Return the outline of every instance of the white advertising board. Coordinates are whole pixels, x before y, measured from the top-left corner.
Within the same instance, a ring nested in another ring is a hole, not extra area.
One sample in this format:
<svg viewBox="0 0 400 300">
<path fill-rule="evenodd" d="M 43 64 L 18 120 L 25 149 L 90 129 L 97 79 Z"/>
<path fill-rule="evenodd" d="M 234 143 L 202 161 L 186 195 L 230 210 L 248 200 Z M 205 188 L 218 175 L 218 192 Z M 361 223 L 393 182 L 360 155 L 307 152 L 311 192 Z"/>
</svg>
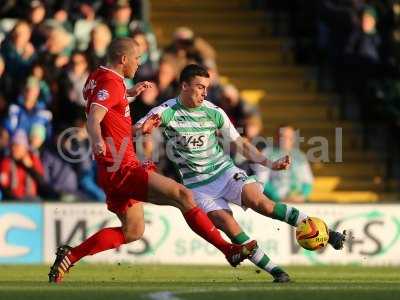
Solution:
<svg viewBox="0 0 400 300">
<path fill-rule="evenodd" d="M 347 229 L 349 237 L 342 251 L 335 251 L 329 246 L 319 252 L 312 252 L 301 249 L 294 240 L 294 230 L 287 224 L 267 218 L 249 210 L 245 211 L 238 207 L 233 207 L 234 214 L 246 233 L 257 240 L 259 244 L 276 263 L 283 264 L 344 264 L 353 263 L 367 265 L 400 265 L 400 205 L 363 205 L 306 204 L 296 206 L 311 216 L 317 216 L 325 220 L 330 227 L 340 230 Z M 145 215 L 146 229 L 142 239 L 116 250 L 111 250 L 84 259 L 90 262 L 108 262 L 125 261 L 135 263 L 202 264 L 226 264 L 225 259 L 219 251 L 192 232 L 177 209 L 163 206 L 145 205 Z M 119 226 L 119 221 L 113 214 L 107 211 L 104 204 L 45 204 L 44 209 L 44 261 L 50 263 L 54 258 L 56 247 L 62 244 L 76 245 L 103 227 Z"/>
</svg>

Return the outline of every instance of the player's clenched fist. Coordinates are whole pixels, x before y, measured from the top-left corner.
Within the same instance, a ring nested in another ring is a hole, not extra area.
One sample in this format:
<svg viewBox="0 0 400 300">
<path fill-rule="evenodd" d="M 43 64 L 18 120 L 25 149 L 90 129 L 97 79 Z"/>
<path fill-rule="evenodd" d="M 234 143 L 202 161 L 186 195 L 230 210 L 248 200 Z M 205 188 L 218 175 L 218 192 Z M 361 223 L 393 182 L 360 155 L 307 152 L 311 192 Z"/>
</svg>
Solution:
<svg viewBox="0 0 400 300">
<path fill-rule="evenodd" d="M 285 170 L 289 169 L 291 161 L 290 156 L 287 155 L 273 162 L 272 167 L 273 170 Z"/>
<path fill-rule="evenodd" d="M 94 141 L 92 145 L 93 151 L 94 154 L 98 156 L 104 156 L 106 153 L 106 146 L 104 140 L 100 139 L 102 140 Z"/>
</svg>

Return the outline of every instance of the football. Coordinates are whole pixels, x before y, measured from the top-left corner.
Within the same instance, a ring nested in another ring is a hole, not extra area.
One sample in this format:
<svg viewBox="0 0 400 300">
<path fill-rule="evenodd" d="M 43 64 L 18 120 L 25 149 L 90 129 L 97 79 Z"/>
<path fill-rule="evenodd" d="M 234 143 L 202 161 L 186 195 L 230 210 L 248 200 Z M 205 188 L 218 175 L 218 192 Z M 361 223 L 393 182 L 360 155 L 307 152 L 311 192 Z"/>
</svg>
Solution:
<svg viewBox="0 0 400 300">
<path fill-rule="evenodd" d="M 315 250 L 320 249 L 326 246 L 328 242 L 329 236 L 328 228 L 324 221 L 318 218 L 314 217 L 310 217 L 303 220 L 298 226 L 296 230 L 296 238 L 300 246 L 308 250 Z"/>
</svg>

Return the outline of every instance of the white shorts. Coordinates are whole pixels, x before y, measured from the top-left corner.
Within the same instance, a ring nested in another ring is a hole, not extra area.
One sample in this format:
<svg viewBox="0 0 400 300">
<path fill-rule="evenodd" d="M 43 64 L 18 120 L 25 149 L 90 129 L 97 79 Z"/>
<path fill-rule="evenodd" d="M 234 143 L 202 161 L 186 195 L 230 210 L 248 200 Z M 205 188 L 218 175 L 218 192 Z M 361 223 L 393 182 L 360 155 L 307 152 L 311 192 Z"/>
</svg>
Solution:
<svg viewBox="0 0 400 300">
<path fill-rule="evenodd" d="M 235 166 L 227 170 L 219 177 L 215 180 L 207 184 L 191 189 L 193 193 L 194 199 L 199 207 L 205 211 L 206 213 L 217 210 L 231 210 L 227 202 L 233 203 L 245 209 L 247 208 L 242 205 L 241 196 L 244 185 L 257 182 L 255 176 L 248 176 L 245 171 Z M 262 185 L 260 183 L 260 189 L 262 189 Z"/>
</svg>

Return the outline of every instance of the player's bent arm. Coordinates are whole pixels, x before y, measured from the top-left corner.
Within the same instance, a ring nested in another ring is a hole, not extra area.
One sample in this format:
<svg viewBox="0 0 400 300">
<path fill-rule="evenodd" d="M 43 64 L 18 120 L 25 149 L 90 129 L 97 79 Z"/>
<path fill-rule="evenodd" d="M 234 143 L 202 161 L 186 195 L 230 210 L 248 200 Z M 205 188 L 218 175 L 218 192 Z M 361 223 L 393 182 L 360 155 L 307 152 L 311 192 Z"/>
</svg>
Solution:
<svg viewBox="0 0 400 300">
<path fill-rule="evenodd" d="M 254 146 L 248 141 L 239 136 L 235 141 L 235 145 L 238 151 L 251 162 L 260 164 L 266 167 L 270 168 L 274 170 L 285 170 L 289 168 L 290 164 L 290 157 L 287 155 L 275 161 L 272 161 L 268 159 Z"/>
<path fill-rule="evenodd" d="M 286 156 L 274 162 L 273 162 L 268 159 L 254 146 L 248 141 L 240 136 L 227 115 L 221 108 L 217 108 L 217 112 L 218 112 L 216 120 L 217 128 L 220 129 L 223 137 L 234 144 L 237 150 L 240 153 L 251 162 L 259 164 L 275 170 L 280 170 L 287 169 L 290 164 L 290 158 Z"/>
<path fill-rule="evenodd" d="M 269 168 L 273 168 L 273 162 L 265 157 L 258 149 L 247 140 L 241 137 L 238 137 L 234 142 L 235 145 L 237 150 L 241 154 L 252 163 L 260 164 Z"/>
<path fill-rule="evenodd" d="M 101 127 L 100 125 L 105 116 L 108 110 L 104 107 L 95 103 L 92 103 L 89 112 L 87 120 L 87 128 L 88 132 L 92 145 L 94 153 L 98 155 L 105 154 L 105 143 L 102 137 L 101 132 Z"/>
</svg>

